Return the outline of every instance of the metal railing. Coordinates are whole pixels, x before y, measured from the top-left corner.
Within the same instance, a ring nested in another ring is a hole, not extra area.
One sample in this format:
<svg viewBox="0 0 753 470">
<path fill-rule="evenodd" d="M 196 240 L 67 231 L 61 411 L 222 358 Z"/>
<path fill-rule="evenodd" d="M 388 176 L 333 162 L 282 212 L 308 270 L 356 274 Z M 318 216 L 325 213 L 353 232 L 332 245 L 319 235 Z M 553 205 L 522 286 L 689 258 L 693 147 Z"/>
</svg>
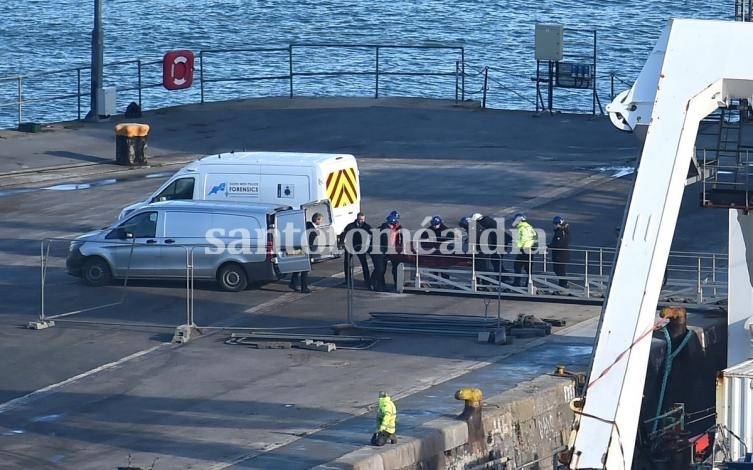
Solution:
<svg viewBox="0 0 753 470">
<path fill-rule="evenodd" d="M 534 252 L 525 261 L 526 267 L 518 272 L 514 269 L 516 254 L 505 254 L 496 268 L 493 256 L 472 252 L 462 255 L 423 254 L 414 250 L 408 255 L 402 255 L 399 259 L 398 280 L 395 288 L 400 292 L 408 291 L 469 294 L 560 299 L 564 297 L 577 300 L 601 302 L 607 294 L 615 256 L 615 248 L 589 247 L 574 247 L 566 251 L 568 261 L 562 264 L 567 275 L 562 276 L 555 274 L 551 253 L 545 250 Z M 672 252 L 669 257 L 661 289 L 660 304 L 667 303 L 714 307 L 727 296 L 727 256 L 722 254 L 689 252 Z M 507 247 L 506 253 L 511 253 L 511 248 Z"/>
<path fill-rule="evenodd" d="M 710 158 L 705 150 L 701 160 L 701 169 L 707 177 L 702 180 L 702 204 L 706 207 L 734 207 L 745 210 L 749 210 L 753 202 L 753 186 L 751 165 L 749 149 L 732 151 L 713 151 Z"/>
<path fill-rule="evenodd" d="M 453 87 L 447 98 L 465 100 L 464 47 L 454 45 L 417 45 L 300 43 L 274 48 L 206 49 L 198 52 L 198 91 L 189 89 L 178 95 L 161 89 L 162 60 L 143 61 L 138 59 L 104 64 L 105 80 L 103 87 L 116 89 L 119 102 L 135 101 L 142 110 L 148 97 L 151 109 L 178 104 L 179 96 L 192 102 L 217 101 L 260 96 L 302 96 L 315 95 L 307 85 L 308 78 L 331 78 L 335 83 L 336 96 L 342 96 L 344 90 L 352 89 L 358 97 L 371 94 L 376 98 L 384 96 L 425 96 L 428 89 L 440 90 L 442 86 Z M 89 65 L 73 68 L 4 77 L 0 77 L 0 124 L 3 109 L 15 108 L 15 124 L 38 120 L 42 122 L 64 121 L 69 118 L 82 119 L 90 107 L 91 91 L 91 71 Z M 248 83 L 267 84 L 257 88 L 250 88 Z M 286 90 L 275 87 L 274 83 L 286 85 Z M 37 119 L 49 115 L 56 116 L 52 119 Z M 233 84 L 241 84 L 241 89 L 234 89 Z M 347 69 L 336 64 L 349 64 Z M 211 84 L 222 85 L 215 90 Z"/>
</svg>

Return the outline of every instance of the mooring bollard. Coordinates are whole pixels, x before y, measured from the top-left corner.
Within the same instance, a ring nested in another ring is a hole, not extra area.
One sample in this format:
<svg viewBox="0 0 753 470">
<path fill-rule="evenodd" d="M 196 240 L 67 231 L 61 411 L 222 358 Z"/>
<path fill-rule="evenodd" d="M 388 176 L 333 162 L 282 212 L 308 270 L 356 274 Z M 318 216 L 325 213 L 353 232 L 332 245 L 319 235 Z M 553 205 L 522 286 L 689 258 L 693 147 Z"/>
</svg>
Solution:
<svg viewBox="0 0 753 470">
<path fill-rule="evenodd" d="M 116 163 L 122 165 L 138 165 L 142 166 L 147 164 L 146 156 L 147 138 L 150 128 L 148 124 L 128 123 L 120 123 L 115 126 L 116 140 Z"/>
<path fill-rule="evenodd" d="M 458 417 L 466 422 L 468 427 L 469 444 L 475 449 L 479 450 L 483 447 L 485 440 L 485 433 L 483 428 L 482 415 L 482 401 L 483 395 L 481 390 L 477 388 L 461 388 L 455 394 L 455 399 L 465 401 L 464 411 Z"/>
</svg>

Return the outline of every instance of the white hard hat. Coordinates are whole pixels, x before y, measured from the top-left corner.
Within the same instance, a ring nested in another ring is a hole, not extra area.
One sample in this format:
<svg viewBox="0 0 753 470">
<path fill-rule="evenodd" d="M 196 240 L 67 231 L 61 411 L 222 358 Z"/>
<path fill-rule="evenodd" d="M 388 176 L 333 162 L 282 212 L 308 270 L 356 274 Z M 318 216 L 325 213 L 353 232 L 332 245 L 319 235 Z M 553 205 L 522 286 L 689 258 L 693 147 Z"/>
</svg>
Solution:
<svg viewBox="0 0 753 470">
<path fill-rule="evenodd" d="M 473 213 L 471 217 L 472 220 L 476 221 L 483 217 L 484 216 L 480 213 Z"/>
</svg>

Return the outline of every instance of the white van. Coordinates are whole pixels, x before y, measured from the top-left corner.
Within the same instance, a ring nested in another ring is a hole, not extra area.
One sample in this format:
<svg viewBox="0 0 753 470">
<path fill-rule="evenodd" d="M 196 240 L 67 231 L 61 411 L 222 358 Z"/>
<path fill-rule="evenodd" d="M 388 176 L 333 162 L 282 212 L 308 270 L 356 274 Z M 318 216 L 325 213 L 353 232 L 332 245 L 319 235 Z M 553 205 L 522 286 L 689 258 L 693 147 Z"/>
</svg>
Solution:
<svg viewBox="0 0 753 470">
<path fill-rule="evenodd" d="M 133 211 L 126 218 L 109 227 L 82 235 L 71 242 L 66 263 L 67 273 L 81 278 L 87 285 L 100 286 L 107 284 L 113 279 L 184 279 L 190 274 L 197 280 L 215 280 L 224 291 L 241 291 L 251 283 L 262 283 L 277 280 L 280 274 L 310 270 L 310 259 L 304 248 L 308 243 L 305 233 L 306 223 L 303 210 L 266 204 L 251 204 L 210 201 L 166 201 L 154 203 Z M 189 271 L 189 260 L 193 268 Z"/>
<path fill-rule="evenodd" d="M 278 152 L 236 152 L 206 156 L 185 166 L 176 173 L 147 199 L 127 207 L 120 213 L 120 220 L 136 209 L 157 201 L 182 199 L 236 201 L 252 203 L 273 203 L 305 209 L 308 221 L 315 212 L 323 213 L 325 229 L 330 223 L 335 235 L 341 234 L 347 224 L 353 221 L 360 210 L 360 189 L 359 172 L 355 156 L 348 154 L 301 153 Z M 329 200 L 331 214 L 322 206 L 314 203 Z"/>
</svg>

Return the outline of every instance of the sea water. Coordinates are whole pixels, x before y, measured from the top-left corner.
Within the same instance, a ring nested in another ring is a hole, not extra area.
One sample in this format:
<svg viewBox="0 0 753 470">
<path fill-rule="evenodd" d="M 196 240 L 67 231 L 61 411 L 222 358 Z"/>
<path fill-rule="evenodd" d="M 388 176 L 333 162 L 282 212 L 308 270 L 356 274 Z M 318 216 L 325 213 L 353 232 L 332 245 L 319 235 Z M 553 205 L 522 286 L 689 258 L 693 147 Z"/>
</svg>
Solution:
<svg viewBox="0 0 753 470">
<path fill-rule="evenodd" d="M 189 91 L 169 92 L 155 86 L 161 81 L 159 62 L 166 51 L 177 49 L 199 50 L 265 48 L 314 43 L 405 45 L 454 45 L 463 47 L 466 79 L 461 98 L 483 100 L 484 69 L 488 67 L 487 106 L 511 109 L 534 109 L 536 100 L 535 85 L 534 27 L 536 23 L 562 24 L 565 28 L 565 53 L 575 54 L 574 61 L 589 63 L 594 31 L 596 35 L 597 94 L 602 106 L 609 102 L 613 77 L 617 93 L 632 84 L 663 27 L 671 17 L 733 20 L 735 0 L 578 0 L 478 0 L 302 1 L 258 0 L 195 0 L 189 3 L 164 0 L 102 0 L 105 64 L 140 59 L 145 77 L 142 84 L 155 85 L 142 96 L 145 109 L 199 101 L 201 97 L 196 85 Z M 94 0 L 5 0 L 0 22 L 0 78 L 81 67 L 84 91 L 89 89 Z M 325 72 L 374 70 L 374 50 L 299 48 L 295 59 L 297 70 Z M 216 78 L 288 73 L 288 53 L 244 54 L 218 56 L 211 71 Z M 297 79 L 295 95 L 375 96 L 374 76 L 316 76 Z M 413 67 L 452 73 L 458 60 L 451 49 L 410 52 L 381 50 L 381 70 L 398 72 Z M 454 98 L 456 90 L 453 77 L 385 77 L 380 85 L 380 96 L 407 95 Z M 216 83 L 207 89 L 205 99 L 213 101 L 257 96 L 289 94 L 289 83 L 283 80 L 263 82 Z M 36 75 L 21 81 L 24 100 L 77 93 L 78 81 L 75 70 L 66 73 Z M 22 121 L 48 122 L 76 118 L 77 98 L 66 98 L 40 105 L 24 104 Z M 16 127 L 18 80 L 0 80 L 0 128 Z M 558 109 L 591 112 L 593 101 L 589 90 L 556 90 L 554 106 Z M 104 85 L 128 88 L 134 84 L 137 67 L 133 64 L 105 68 Z M 117 103 L 119 112 L 139 96 L 135 90 L 118 92 Z M 89 107 L 88 95 L 81 100 L 85 112 Z"/>
</svg>

